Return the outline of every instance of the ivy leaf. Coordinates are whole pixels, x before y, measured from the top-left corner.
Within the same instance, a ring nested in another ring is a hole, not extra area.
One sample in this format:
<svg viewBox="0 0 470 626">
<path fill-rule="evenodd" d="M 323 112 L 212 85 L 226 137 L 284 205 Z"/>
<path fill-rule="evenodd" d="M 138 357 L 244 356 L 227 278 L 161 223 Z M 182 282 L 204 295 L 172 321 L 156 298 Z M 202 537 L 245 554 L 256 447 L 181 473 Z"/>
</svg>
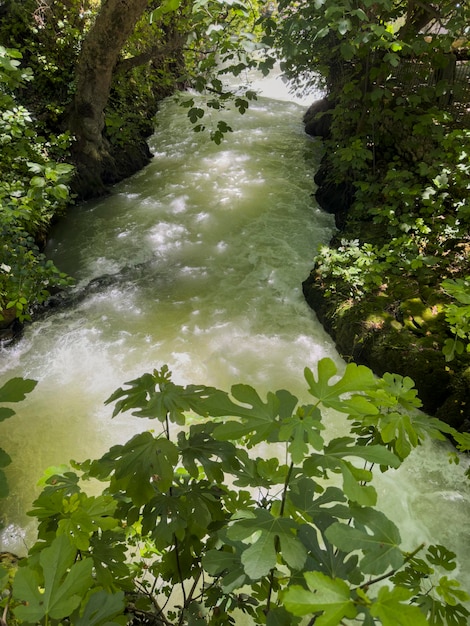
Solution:
<svg viewBox="0 0 470 626">
<path fill-rule="evenodd" d="M 235 99 L 235 106 L 238 110 L 240 114 L 244 114 L 248 108 L 248 101 L 243 98 L 239 97 Z"/>
<path fill-rule="evenodd" d="M 0 403 L 11 402 L 19 402 L 25 399 L 26 395 L 32 391 L 37 386 L 37 381 L 29 379 L 24 379 L 20 377 L 9 379 L 0 389 Z"/>
<path fill-rule="evenodd" d="M 139 506 L 146 503 L 155 493 L 155 489 L 165 493 L 170 487 L 173 480 L 174 468 L 178 460 L 178 449 L 172 442 L 162 437 L 155 437 L 147 431 L 134 436 L 127 444 L 114 446 L 100 459 L 92 464 L 89 475 L 99 478 L 105 478 L 112 473 L 110 489 L 114 492 L 123 490 L 132 500 L 135 505 Z"/>
<path fill-rule="evenodd" d="M 19 569 L 15 577 L 13 585 L 13 595 L 18 601 L 28 603 L 15 608 L 15 616 L 28 623 L 35 623 L 42 620 L 45 616 L 58 620 L 68 616 L 79 606 L 82 598 L 92 583 L 92 559 L 86 559 L 74 563 L 77 552 L 66 536 L 58 536 L 49 547 L 42 550 L 39 557 L 39 563 L 41 567 L 42 577 L 28 566 Z"/>
<path fill-rule="evenodd" d="M 286 608 L 295 615 L 302 616 L 320 612 L 322 613 L 315 621 L 315 626 L 337 626 L 343 618 L 354 618 L 357 614 L 357 610 L 351 598 L 350 589 L 346 582 L 340 579 L 333 579 L 320 572 L 306 572 L 304 576 L 308 586 L 308 590 L 298 586 L 291 586 L 283 596 L 283 603 Z"/>
<path fill-rule="evenodd" d="M 195 123 L 204 116 L 204 110 L 198 107 L 194 107 L 189 110 L 187 114 L 190 120 L 193 124 Z"/>
<path fill-rule="evenodd" d="M 77 626 L 111 626 L 118 623 L 109 621 L 122 614 L 125 608 L 124 597 L 124 592 L 121 591 L 111 594 L 104 591 L 98 591 L 90 597 L 81 616 L 77 620 L 72 622 Z M 125 619 L 119 623 L 127 624 L 127 618 L 123 618 Z"/>
<path fill-rule="evenodd" d="M 362 550 L 364 556 L 361 562 L 361 570 L 367 574 L 382 574 L 387 568 L 398 569 L 403 563 L 403 556 L 399 547 L 401 540 L 399 531 L 395 524 L 385 516 L 382 512 L 367 508 L 350 507 L 356 527 L 335 522 L 326 530 L 325 535 L 330 542 L 345 552 L 350 552 L 356 550 Z"/>
<path fill-rule="evenodd" d="M 397 587 L 390 589 L 387 587 L 381 587 L 378 593 L 377 599 L 373 602 L 370 608 L 371 615 L 380 619 L 383 626 L 428 626 L 428 622 L 424 615 L 418 607 L 407 604 L 408 600 L 413 596 L 412 592 L 401 587 Z"/>
</svg>

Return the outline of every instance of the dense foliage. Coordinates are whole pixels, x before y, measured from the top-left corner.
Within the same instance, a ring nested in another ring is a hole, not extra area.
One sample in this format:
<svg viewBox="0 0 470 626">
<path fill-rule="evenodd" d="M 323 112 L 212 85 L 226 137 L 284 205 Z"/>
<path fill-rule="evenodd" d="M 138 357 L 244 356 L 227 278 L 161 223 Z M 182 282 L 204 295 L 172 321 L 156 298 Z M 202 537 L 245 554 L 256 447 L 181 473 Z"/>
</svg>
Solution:
<svg viewBox="0 0 470 626">
<path fill-rule="evenodd" d="M 1 620 L 8 624 L 103 626 L 136 623 L 230 625 L 243 614 L 256 624 L 298 624 L 305 615 L 316 626 L 362 623 L 368 626 L 464 625 L 468 622 L 467 595 L 450 576 L 456 556 L 440 545 L 404 550 L 398 527 L 376 508 L 373 472 L 396 468 L 425 437 L 452 436 L 460 450 L 469 450 L 468 437 L 419 412 L 421 405 L 410 378 L 387 374 L 377 380 L 366 367 L 349 364 L 339 377 L 332 360 L 323 359 L 316 373 L 304 371 L 312 403 L 303 405 L 286 389 L 267 394 L 265 401 L 248 385 L 235 385 L 230 394 L 204 386 L 175 386 L 166 368 L 144 375 L 113 394 L 114 414 L 127 411 L 159 422 L 158 432 L 143 432 L 94 461 L 75 462 L 64 472 L 49 469 L 31 514 L 38 521 L 38 541 L 16 568 L 0 564 Z M 126 153 L 134 140 L 150 133 L 158 99 L 180 84 L 207 95 L 204 109 L 189 96 L 181 98 L 197 131 L 207 130 L 217 144 L 230 129 L 217 113 L 232 102 L 242 114 L 255 96 L 251 91 L 232 94 L 224 79 L 256 67 L 267 73 L 274 63 L 271 48 L 282 54 L 284 70 L 302 90 L 321 84 L 328 94 L 332 120 L 326 142 L 328 182 L 346 187 L 352 201 L 336 245 L 323 248 L 317 258 L 317 275 L 344 301 L 360 301 L 373 292 L 390 293 L 402 278 L 448 294 L 444 306 L 435 309 L 449 327 L 443 356 L 448 362 L 464 354 L 470 333 L 467 259 L 470 134 L 462 105 L 465 101 L 452 74 L 452 45 L 465 46 L 469 3 L 353 2 L 349 0 L 280 1 L 276 9 L 238 1 L 168 0 L 145 11 L 119 55 L 103 111 L 103 129 L 97 126 L 106 154 Z M 20 319 L 67 280 L 40 252 L 52 220 L 69 203 L 70 137 L 66 130 L 77 87 L 75 72 L 87 37 L 92 36 L 100 6 L 96 1 L 42 2 L 4 2 L 11 18 L 1 24 L 0 71 L 1 210 L 0 309 Z M 0 389 L 0 403 L 17 402 L 34 388 L 34 382 L 14 380 Z M 329 410 L 344 416 L 345 435 L 331 440 L 324 434 Z M 10 461 L 6 450 L 0 449 L 0 497 L 8 493 L 4 469 Z M 2 407 L 0 421 L 13 416 L 13 409 Z M 86 489 L 89 484 L 101 484 L 102 492 Z"/>
<path fill-rule="evenodd" d="M 38 3 L 34 0 L 23 2 L 11 0 L 1 5 L 0 41 L 8 46 L 0 48 L 1 169 L 4 174 L 0 188 L 2 252 L 0 259 L 0 309 L 5 325 L 16 319 L 29 319 L 31 308 L 47 299 L 51 290 L 67 284 L 67 279 L 41 253 L 51 223 L 71 201 L 70 186 L 79 199 L 106 191 L 107 186 L 146 164 L 151 156 L 145 140 L 151 133 L 159 101 L 177 88 L 190 87 L 207 94 L 205 110 L 186 97 L 183 102 L 198 131 L 207 128 L 212 139 L 219 143 L 230 128 L 217 113 L 232 101 L 242 114 L 255 96 L 252 92 L 233 94 L 223 81 L 226 74 L 239 74 L 242 70 L 260 63 L 265 73 L 272 62 L 251 57 L 259 48 L 259 27 L 254 26 L 259 15 L 258 3 L 170 0 L 158 6 L 142 4 L 135 14 L 135 26 L 123 46 L 115 51 L 115 58 L 105 61 L 92 54 L 98 44 L 111 47 L 109 40 L 92 43 L 106 32 L 107 23 L 96 28 L 105 6 L 95 1 Z M 113 20 L 123 9 L 119 3 L 109 2 L 105 7 L 114 6 Z M 92 59 L 81 60 L 85 50 L 91 50 Z M 96 86 L 87 92 L 93 76 Z"/>
<path fill-rule="evenodd" d="M 40 246 L 44 243 L 51 221 L 67 204 L 69 197 L 68 181 L 73 168 L 65 163 L 60 163 L 50 158 L 50 151 L 56 153 L 67 146 L 67 137 L 41 136 L 38 132 L 30 112 L 16 100 L 15 91 L 32 79 L 31 72 L 21 67 L 21 55 L 18 51 L 0 46 L 0 168 L 2 175 L 0 182 L 0 313 L 3 320 L 10 321 L 16 317 L 23 320 L 29 317 L 29 309 L 32 304 L 44 301 L 52 289 L 67 284 L 66 277 L 40 252 Z"/>
<path fill-rule="evenodd" d="M 22 624 L 98 626 L 138 623 L 203 625 L 233 624 L 244 614 L 252 624 L 290 625 L 307 615 L 318 626 L 355 623 L 406 626 L 465 624 L 470 614 L 462 603 L 470 598 L 448 574 L 455 568 L 455 555 L 439 544 L 404 551 L 398 527 L 376 508 L 377 494 L 371 483 L 374 471 L 396 468 L 425 437 L 440 439 L 450 432 L 460 438 L 460 448 L 469 448 L 464 438 L 436 419 L 428 419 L 419 412 L 420 404 L 412 380 L 389 374 L 378 380 L 367 367 L 349 364 L 340 376 L 332 359 L 321 359 L 316 372 L 304 369 L 311 403 L 303 404 L 287 390 L 278 390 L 262 399 L 250 385 L 236 384 L 230 394 L 211 387 L 174 384 L 166 367 L 127 383 L 106 401 L 115 403 L 113 416 L 123 412 L 155 420 L 160 426 L 113 447 L 99 459 L 76 464 L 58 473 L 51 468 L 30 514 L 38 520 L 38 540 L 18 567 L 0 567 L 1 604 L 9 625 Z M 345 435 L 334 439 L 327 435 L 327 417 L 333 410 L 344 423 Z M 92 479 L 104 485 L 101 495 L 89 495 L 83 489 Z M 0 399 L 9 402 L 20 398 L 3 394 Z"/>
<path fill-rule="evenodd" d="M 468 274 L 466 246 L 470 216 L 469 195 L 469 168 L 470 134 L 467 110 L 470 95 L 466 89 L 468 66 L 461 66 L 462 78 L 456 77 L 456 59 L 468 57 L 469 4 L 439 3 L 439 7 L 426 3 L 381 2 L 356 4 L 349 1 L 320 1 L 312 3 L 279 2 L 282 20 L 273 26 L 274 36 L 285 58 L 285 71 L 303 88 L 322 82 L 332 107 L 330 132 L 325 142 L 328 168 L 328 181 L 348 190 L 350 209 L 348 215 L 339 219 L 343 233 L 334 247 L 323 246 L 317 258 L 319 273 L 327 278 L 330 291 L 340 290 L 345 298 L 360 299 L 368 292 L 392 289 L 398 277 L 425 283 L 433 276 L 455 278 Z"/>
</svg>

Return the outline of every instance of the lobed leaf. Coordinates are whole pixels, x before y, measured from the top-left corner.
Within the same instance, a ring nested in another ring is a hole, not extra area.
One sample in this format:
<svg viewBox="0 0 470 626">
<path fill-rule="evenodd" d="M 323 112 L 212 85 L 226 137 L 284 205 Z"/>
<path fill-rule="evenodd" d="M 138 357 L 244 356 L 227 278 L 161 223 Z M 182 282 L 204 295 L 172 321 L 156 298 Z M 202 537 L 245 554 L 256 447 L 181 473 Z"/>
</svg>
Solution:
<svg viewBox="0 0 470 626">
<path fill-rule="evenodd" d="M 338 578 L 333 579 L 320 572 L 306 572 L 304 576 L 308 586 L 308 590 L 298 586 L 291 586 L 283 596 L 283 603 L 286 608 L 295 615 L 300 616 L 321 613 L 315 620 L 315 626 L 338 626 L 344 618 L 354 618 L 357 614 L 357 610 L 351 598 L 351 591 L 346 582 Z"/>
<path fill-rule="evenodd" d="M 377 599 L 373 602 L 370 608 L 370 612 L 373 617 L 379 618 L 383 626 L 428 626 L 428 622 L 424 615 L 418 607 L 410 605 L 408 602 L 412 596 L 412 592 L 399 586 L 392 589 L 385 587 L 381 587 L 378 593 Z"/>
<path fill-rule="evenodd" d="M 83 596 L 92 583 L 92 559 L 86 559 L 75 562 L 77 551 L 66 536 L 63 535 L 55 538 L 48 548 L 42 550 L 39 557 L 41 576 L 29 566 L 19 568 L 13 583 L 13 596 L 19 600 L 28 603 L 15 608 L 15 615 L 20 619 L 28 623 L 41 621 L 46 616 L 53 619 L 60 620 L 70 615 L 80 604 Z"/>
<path fill-rule="evenodd" d="M 363 551 L 363 557 L 360 563 L 362 571 L 369 574 L 381 574 L 388 568 L 397 569 L 403 564 L 404 560 L 402 553 L 399 547 L 401 540 L 399 531 L 395 524 L 385 516 L 382 512 L 367 508 L 351 507 L 355 526 L 347 525 L 337 522 L 333 523 L 325 532 L 327 539 L 341 550 L 348 552 L 359 550 Z"/>
</svg>

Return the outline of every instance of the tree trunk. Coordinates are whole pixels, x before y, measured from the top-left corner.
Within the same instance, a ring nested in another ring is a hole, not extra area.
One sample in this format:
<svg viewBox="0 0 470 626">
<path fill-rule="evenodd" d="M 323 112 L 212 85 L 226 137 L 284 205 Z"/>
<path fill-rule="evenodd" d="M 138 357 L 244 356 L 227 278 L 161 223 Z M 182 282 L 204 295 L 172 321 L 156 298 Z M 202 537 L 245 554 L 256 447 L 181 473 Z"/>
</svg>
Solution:
<svg viewBox="0 0 470 626">
<path fill-rule="evenodd" d="M 106 168 L 112 170 L 113 160 L 108 150 L 108 143 L 103 135 L 105 117 L 104 112 L 110 93 L 113 72 L 124 44 L 134 29 L 136 23 L 148 6 L 148 0 L 103 0 L 101 8 L 92 27 L 84 40 L 76 72 L 76 91 L 72 107 L 70 122 L 70 129 L 75 138 L 73 149 L 79 177 L 88 179 L 88 184 L 95 185 L 95 191 L 105 190 L 102 175 Z"/>
</svg>

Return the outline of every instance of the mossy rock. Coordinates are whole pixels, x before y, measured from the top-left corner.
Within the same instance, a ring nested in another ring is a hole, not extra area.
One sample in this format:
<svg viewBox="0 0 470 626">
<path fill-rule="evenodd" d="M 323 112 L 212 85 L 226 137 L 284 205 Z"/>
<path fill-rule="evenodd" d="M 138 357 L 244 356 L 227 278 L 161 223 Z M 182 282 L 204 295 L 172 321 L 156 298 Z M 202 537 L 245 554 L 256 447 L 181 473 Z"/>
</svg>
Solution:
<svg viewBox="0 0 470 626">
<path fill-rule="evenodd" d="M 314 270 L 303 284 L 304 296 L 335 343 L 340 354 L 345 360 L 367 365 L 379 376 L 389 372 L 411 377 L 414 381 L 425 411 L 462 431 L 470 431 L 470 356 L 466 354 L 447 364 L 442 349 L 445 339 L 449 336 L 443 312 L 443 303 L 436 297 L 430 302 L 421 297 L 418 284 L 407 281 L 398 282 L 386 291 L 364 296 L 361 301 L 356 301 L 342 294 L 338 285 L 335 293 L 328 295 L 328 286 Z M 343 294 L 348 293 L 345 286 Z"/>
</svg>

